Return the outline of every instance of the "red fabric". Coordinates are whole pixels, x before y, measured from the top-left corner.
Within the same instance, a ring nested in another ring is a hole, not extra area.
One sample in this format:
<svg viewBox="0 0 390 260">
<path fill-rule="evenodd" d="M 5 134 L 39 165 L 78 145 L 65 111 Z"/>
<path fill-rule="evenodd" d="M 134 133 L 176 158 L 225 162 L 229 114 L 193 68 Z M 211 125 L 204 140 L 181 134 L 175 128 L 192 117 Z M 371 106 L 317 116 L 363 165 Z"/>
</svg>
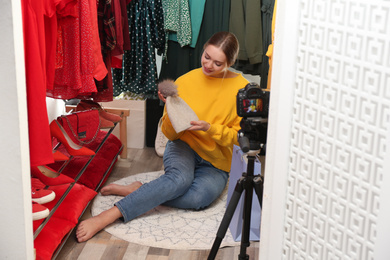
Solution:
<svg viewBox="0 0 390 260">
<path fill-rule="evenodd" d="M 123 55 L 120 55 L 116 56 L 112 56 L 112 68 L 115 68 L 122 69 Z"/>
<path fill-rule="evenodd" d="M 34 241 L 34 247 L 36 248 L 37 258 L 41 260 L 51 259 L 58 246 L 66 235 L 75 227 L 82 212 L 87 205 L 97 194 L 94 190 L 101 180 L 103 175 L 108 168 L 120 149 L 121 143 L 119 139 L 111 134 L 101 148 L 87 168 L 78 182 L 72 188 L 59 207 Z M 64 170 L 68 176 L 75 176 L 90 158 L 81 156 L 71 160 Z M 67 189 L 70 184 L 63 184 L 65 185 L 52 186 L 48 187 L 56 193 L 55 200 L 43 205 L 52 209 Z M 107 133 L 101 130 L 95 141 L 87 147 L 91 149 L 96 150 Z M 30 180 L 35 188 L 42 188 L 46 186 L 37 179 L 33 178 Z M 44 220 L 33 222 L 34 232 Z M 61 167 L 62 163 L 56 163 L 49 166 L 54 169 Z M 61 146 L 58 149 L 66 155 L 66 149 Z M 111 173 L 110 169 L 103 183 Z"/>
<path fill-rule="evenodd" d="M 67 220 L 54 217 L 52 217 L 42 231 L 34 241 L 34 247 L 36 250 L 36 260 L 48 260 L 52 259 L 52 257 L 56 249 L 61 242 L 64 237 L 77 225 Z"/>
<path fill-rule="evenodd" d="M 103 59 L 105 63 L 108 70 L 108 73 L 106 77 L 101 81 L 97 81 L 96 84 L 98 91 L 97 93 L 93 93 L 91 96 L 95 102 L 108 102 L 113 101 L 113 85 L 111 67 L 112 69 L 111 62 L 111 55 L 109 52 L 103 54 Z M 86 98 L 80 97 L 78 98 L 82 99 Z"/>
<path fill-rule="evenodd" d="M 94 101 L 99 102 L 109 102 L 113 100 L 113 86 L 111 68 L 111 51 L 115 46 L 116 42 L 115 27 L 115 19 L 112 7 L 111 5 L 112 1 L 98 1 L 98 5 L 97 9 L 98 13 L 98 20 L 99 38 L 101 42 L 103 60 L 106 66 L 108 73 L 104 79 L 96 81 L 97 93 L 93 93 L 89 96 L 92 97 Z M 78 98 L 81 99 L 86 99 L 86 97 L 79 95 Z"/>
<path fill-rule="evenodd" d="M 99 151 L 92 160 L 86 169 L 81 177 L 79 178 L 78 183 L 82 184 L 92 189 L 96 189 L 103 176 L 115 157 L 119 152 L 122 145 L 119 139 L 115 135 L 111 134 L 106 141 Z M 87 156 L 79 156 L 77 157 L 73 157 L 72 159 L 65 168 L 62 173 L 74 179 L 75 179 L 80 171 L 88 161 L 91 158 Z M 90 144 L 84 146 L 94 151 L 96 151 L 99 145 L 107 133 L 107 132 L 101 130 L 95 141 Z M 56 170 L 60 169 L 63 163 L 61 162 L 57 162 L 48 166 Z M 66 149 L 61 145 L 58 150 L 67 155 Z M 110 170 L 106 178 L 110 175 Z"/>
<path fill-rule="evenodd" d="M 50 1 L 51 6 L 50 7 L 50 11 L 45 17 L 45 28 L 46 54 L 47 52 L 46 61 L 47 83 L 47 89 L 53 89 L 54 78 L 56 65 L 56 60 L 57 40 L 58 36 L 57 34 L 58 28 L 57 24 L 58 14 L 61 13 L 72 15 L 72 11 L 76 10 L 75 7 L 77 3 L 77 0 L 57 0 L 53 1 Z"/>
<path fill-rule="evenodd" d="M 53 162 L 53 158 L 51 146 L 51 139 L 49 127 L 49 122 L 47 114 L 46 101 L 46 59 L 45 32 L 44 15 L 52 12 L 48 0 L 42 1 L 26 0 L 22 0 L 22 9 L 23 27 L 24 41 L 25 61 L 26 83 L 29 133 L 30 161 L 32 166 L 44 165 Z"/>
<path fill-rule="evenodd" d="M 122 15 L 121 6 L 121 0 L 112 0 L 111 3 L 112 3 L 112 7 L 114 11 L 115 21 L 115 22 L 116 44 L 114 48 L 111 52 L 111 55 L 114 56 L 123 54 L 123 46 L 124 42 L 123 27 Z"/>
<path fill-rule="evenodd" d="M 50 259 L 58 246 L 71 229 L 75 227 L 78 222 L 78 219 L 90 201 L 96 196 L 96 192 L 82 185 L 75 183 L 67 195 L 34 241 L 34 248 L 36 249 L 37 259 Z M 71 184 L 63 184 L 65 185 L 52 186 L 48 188 L 56 193 L 56 199 L 50 202 L 43 205 L 51 211 Z M 34 232 L 44 220 L 34 221 L 33 224 Z M 34 183 L 36 188 L 37 182 L 35 179 Z"/>
<path fill-rule="evenodd" d="M 62 68 L 63 66 L 63 43 L 62 30 L 61 26 L 57 25 L 57 34 L 56 45 L 55 60 L 55 64 L 53 74 L 53 76 L 50 86 L 49 83 L 47 89 L 53 89 L 54 77 L 55 73 L 55 69 Z"/>
<path fill-rule="evenodd" d="M 91 9 L 92 27 L 93 40 L 92 45 L 93 43 L 93 47 L 94 67 L 95 65 L 94 72 L 94 78 L 99 81 L 104 79 L 108 72 L 102 57 L 100 41 L 99 35 L 97 15 L 97 4 L 96 0 L 89 0 L 89 5 Z"/>
<path fill-rule="evenodd" d="M 57 15 L 59 16 L 58 19 L 62 18 L 67 16 L 78 17 L 78 8 L 77 8 L 79 0 L 61 0 L 58 5 L 57 8 Z"/>
<path fill-rule="evenodd" d="M 79 94 L 88 95 L 97 91 L 93 75 L 94 71 L 93 48 L 93 43 L 91 11 L 88 1 L 79 1 L 77 7 L 76 5 L 78 17 L 66 16 L 58 20 L 58 24 L 62 30 L 63 50 L 63 67 L 56 69 L 53 89 L 48 89 L 46 95 L 53 98 L 60 99 L 69 99 L 76 98 Z"/>
<path fill-rule="evenodd" d="M 58 207 L 53 216 L 58 218 L 67 220 L 77 225 L 79 216 L 87 205 L 97 194 L 95 191 L 85 186 L 78 183 L 75 183 L 72 188 L 59 207 Z M 71 184 L 63 184 L 65 185 L 51 186 L 48 188 L 56 193 L 56 199 L 44 205 L 51 210 L 55 205 Z"/>
<path fill-rule="evenodd" d="M 87 205 L 97 194 L 95 191 L 85 186 L 75 182 L 67 195 L 52 216 L 53 217 L 66 220 L 76 224 L 78 223 L 78 219 L 84 209 Z M 55 199 L 49 203 L 43 204 L 46 207 L 51 211 L 71 184 L 63 184 L 61 185 L 53 186 L 49 186 L 48 189 L 54 191 L 56 195 Z M 41 188 L 41 189 L 46 187 L 39 179 L 35 178 L 31 178 L 35 188 Z M 44 220 L 34 221 L 33 224 L 34 232 L 38 227 Z M 43 234 L 41 232 L 39 235 Z"/>
<path fill-rule="evenodd" d="M 70 114 L 57 117 L 57 121 L 61 124 L 63 128 L 66 132 L 71 140 L 76 144 L 81 145 L 84 143 L 88 143 L 92 141 L 97 136 L 99 132 L 100 122 L 99 111 L 96 109 L 88 109 L 90 110 L 77 111 Z"/>
<path fill-rule="evenodd" d="M 82 185 L 76 183 L 72 189 L 61 204 L 34 241 L 34 247 L 36 250 L 36 259 L 46 260 L 47 259 L 51 259 L 54 253 L 66 235 L 77 225 L 79 217 L 90 201 L 96 196 L 96 192 Z M 55 187 L 50 187 L 50 189 L 54 190 L 56 194 L 56 200 L 52 202 L 43 205 L 52 210 L 55 204 L 65 191 L 69 185 L 60 185 Z M 34 232 L 44 220 L 33 221 Z"/>
<path fill-rule="evenodd" d="M 122 56 L 125 50 L 130 50 L 131 46 L 129 28 L 127 12 L 127 5 L 132 1 L 126 0 L 116 0 L 112 2 L 114 2 L 115 16 L 115 21 L 117 37 L 117 44 L 111 54 L 112 56 L 112 61 L 111 68 L 117 68 L 122 69 Z M 117 8 L 118 3 L 120 6 L 120 8 Z"/>
</svg>

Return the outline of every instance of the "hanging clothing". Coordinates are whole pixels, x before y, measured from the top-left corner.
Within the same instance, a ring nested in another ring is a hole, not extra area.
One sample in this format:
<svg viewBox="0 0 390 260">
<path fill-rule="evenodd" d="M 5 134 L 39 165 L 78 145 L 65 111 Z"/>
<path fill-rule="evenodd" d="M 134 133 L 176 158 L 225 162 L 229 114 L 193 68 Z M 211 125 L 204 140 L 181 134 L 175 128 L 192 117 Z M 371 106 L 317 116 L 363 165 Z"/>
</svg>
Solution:
<svg viewBox="0 0 390 260">
<path fill-rule="evenodd" d="M 269 68 L 267 85 L 267 89 L 270 89 L 271 85 L 272 66 L 273 49 L 274 39 L 275 24 L 277 4 L 277 0 L 275 0 L 273 11 L 272 23 L 271 28 L 271 34 L 272 36 L 271 43 L 268 48 L 266 55 L 268 56 L 269 60 Z"/>
<path fill-rule="evenodd" d="M 230 8 L 230 0 L 210 0 L 205 3 L 202 25 L 201 25 L 197 42 L 195 48 L 187 46 L 182 47 L 176 42 L 170 40 L 168 43 L 167 59 L 163 61 L 160 74 L 160 80 L 167 79 L 175 79 L 193 69 L 201 67 L 201 56 L 203 52 L 203 46 L 214 33 L 221 31 L 228 31 Z"/>
<path fill-rule="evenodd" d="M 71 15 L 78 15 L 75 13 L 76 9 L 77 0 L 66 0 L 64 1 L 56 1 L 58 2 L 50 1 L 51 5 L 56 5 L 52 13 L 44 16 L 46 45 L 46 79 L 47 89 L 52 89 L 54 81 L 55 74 L 55 70 L 57 66 L 62 67 L 62 59 L 56 60 L 56 58 L 63 56 L 57 56 L 57 50 L 58 28 L 58 22 L 57 24 L 58 15 L 64 15 L 62 16 Z M 62 36 L 60 33 L 60 37 Z"/>
<path fill-rule="evenodd" d="M 98 1 L 98 25 L 102 56 L 108 72 L 107 76 L 101 80 L 95 80 L 97 92 L 89 94 L 95 102 L 109 102 L 113 100 L 113 88 L 111 67 L 112 57 L 111 53 L 117 45 L 117 38 L 115 14 L 115 3 L 111 0 L 105 0 L 103 1 Z M 83 97 L 79 96 L 80 99 L 87 99 L 89 96 Z M 117 3 L 116 7 L 121 7 Z"/>
<path fill-rule="evenodd" d="M 132 1 L 129 5 L 128 12 L 131 47 L 131 51 L 125 51 L 123 57 L 123 69 L 113 69 L 114 87 L 114 97 L 123 92 L 131 91 L 132 93 L 150 95 L 154 96 L 157 92 L 157 67 L 156 63 L 155 50 L 162 55 L 164 48 L 165 39 L 163 10 L 161 0 L 140 0 Z"/>
<path fill-rule="evenodd" d="M 87 99 L 92 98 L 93 101 L 98 102 L 109 102 L 113 100 L 113 90 L 112 69 L 112 64 L 111 66 L 112 59 L 111 52 L 106 52 L 108 53 L 103 53 L 103 60 L 108 70 L 107 76 L 102 80 L 100 81 L 95 80 L 95 84 L 97 87 L 98 91 L 89 95 L 90 96 L 82 96 L 80 95 L 76 98 L 83 99 Z"/>
<path fill-rule="evenodd" d="M 112 56 L 111 64 L 112 68 L 122 68 L 122 61 L 123 57 L 122 56 L 125 50 L 129 50 L 131 49 L 130 40 L 130 36 L 128 20 L 127 11 L 127 5 L 132 1 L 130 0 L 119 0 L 120 4 L 120 13 L 118 16 L 117 11 L 118 8 L 115 8 L 115 15 L 116 25 L 119 23 L 120 25 L 121 26 L 116 26 L 116 34 L 118 35 L 118 40 L 116 46 L 112 52 L 111 54 Z M 121 21 L 120 24 L 118 21 Z M 119 39 L 119 37 L 121 38 L 123 39 Z"/>
<path fill-rule="evenodd" d="M 247 74 L 260 75 L 260 63 L 262 62 L 263 50 L 261 11 L 261 0 L 237 0 L 231 2 L 231 10 L 235 11 L 230 13 L 229 31 L 235 34 L 240 44 L 240 48 L 235 68 Z"/>
<path fill-rule="evenodd" d="M 189 3 L 189 7 L 191 24 L 191 38 L 190 47 L 195 48 L 199 34 L 202 22 L 205 5 L 206 0 L 189 0 L 188 3 Z M 178 38 L 177 33 L 173 32 L 169 32 L 169 34 L 168 39 L 174 41 L 178 42 Z M 183 44 L 180 45 L 184 46 Z"/>
<path fill-rule="evenodd" d="M 113 11 L 115 19 L 115 26 L 116 44 L 111 53 L 111 55 L 119 55 L 123 54 L 123 46 L 124 42 L 123 33 L 123 25 L 121 7 L 121 0 L 111 0 L 112 6 Z"/>
<path fill-rule="evenodd" d="M 121 0 L 121 7 L 123 26 L 122 25 L 123 31 L 123 42 L 124 40 L 123 46 L 123 50 L 130 50 L 131 48 L 130 36 L 128 18 L 127 11 L 127 7 L 130 3 L 133 0 Z"/>
<path fill-rule="evenodd" d="M 164 13 L 164 28 L 166 31 L 166 36 L 167 38 L 169 33 L 175 33 L 177 40 L 181 46 L 189 45 L 191 42 L 192 33 L 191 28 L 191 21 L 189 5 L 189 0 L 179 0 L 181 1 L 173 0 L 162 0 L 162 4 Z"/>
<path fill-rule="evenodd" d="M 54 162 L 52 151 L 51 137 L 49 127 L 49 123 L 46 105 L 46 43 L 44 16 L 51 17 L 55 12 L 55 5 L 50 1 L 21 0 L 22 12 L 24 43 L 25 61 L 26 83 L 28 118 L 28 123 L 30 162 L 31 166 L 36 166 L 49 164 Z"/>
<path fill-rule="evenodd" d="M 77 17 L 69 16 L 61 17 L 58 21 L 58 25 L 61 31 L 63 48 L 62 53 L 63 66 L 56 69 L 53 89 L 48 89 L 46 95 L 53 98 L 60 99 L 71 99 L 76 97 L 79 95 L 89 95 L 97 91 L 94 79 L 94 69 L 95 69 L 93 57 L 93 41 L 91 11 L 88 0 L 80 0 L 76 6 L 77 13 Z"/>
<path fill-rule="evenodd" d="M 249 60 L 250 64 L 260 63 L 262 59 L 263 50 L 262 45 L 262 32 L 261 9 L 261 5 L 260 0 L 243 0 L 239 1 L 231 1 L 231 10 L 235 10 L 230 13 L 229 30 L 235 34 L 240 44 L 240 49 L 238 57 L 239 60 Z"/>
<path fill-rule="evenodd" d="M 272 20 L 274 5 L 274 1 L 276 0 L 262 0 L 262 4 L 261 8 L 262 14 L 263 38 L 263 50 L 267 50 L 269 45 L 272 44 Z M 267 55 L 263 53 L 263 58 L 260 67 L 260 87 L 266 89 L 267 87 L 268 77 L 269 63 L 269 59 Z"/>
<path fill-rule="evenodd" d="M 91 14 L 92 28 L 92 33 L 93 41 L 92 43 L 93 47 L 94 71 L 93 73 L 95 80 L 99 81 L 104 79 L 107 75 L 108 71 L 104 62 L 103 59 L 101 48 L 99 33 L 98 24 L 98 16 L 97 9 L 96 0 L 89 0 L 89 5 Z"/>
</svg>

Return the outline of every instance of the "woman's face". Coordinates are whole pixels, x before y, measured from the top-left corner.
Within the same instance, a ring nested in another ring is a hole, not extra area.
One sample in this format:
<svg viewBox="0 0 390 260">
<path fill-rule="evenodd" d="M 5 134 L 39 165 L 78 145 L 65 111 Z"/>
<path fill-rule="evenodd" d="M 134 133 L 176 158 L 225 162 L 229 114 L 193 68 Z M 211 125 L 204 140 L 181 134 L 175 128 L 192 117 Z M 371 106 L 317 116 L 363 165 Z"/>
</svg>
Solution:
<svg viewBox="0 0 390 260">
<path fill-rule="evenodd" d="M 224 74 L 227 68 L 227 64 L 226 57 L 222 50 L 212 45 L 208 45 L 205 49 L 202 55 L 201 62 L 203 72 L 206 76 L 217 77 L 223 77 Z"/>
</svg>

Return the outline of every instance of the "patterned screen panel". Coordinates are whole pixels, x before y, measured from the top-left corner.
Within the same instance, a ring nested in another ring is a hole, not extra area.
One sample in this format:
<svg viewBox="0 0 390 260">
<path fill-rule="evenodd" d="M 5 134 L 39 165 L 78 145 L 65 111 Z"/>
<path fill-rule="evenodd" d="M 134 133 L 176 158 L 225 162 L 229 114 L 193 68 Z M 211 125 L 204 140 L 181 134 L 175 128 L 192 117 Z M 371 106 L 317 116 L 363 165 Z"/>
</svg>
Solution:
<svg viewBox="0 0 390 260">
<path fill-rule="evenodd" d="M 299 0 L 301 8 L 294 104 L 288 184 L 283 254 L 285 259 L 373 259 L 374 247 L 376 240 L 381 185 L 382 181 L 390 114 L 390 1 L 362 0 Z"/>
</svg>

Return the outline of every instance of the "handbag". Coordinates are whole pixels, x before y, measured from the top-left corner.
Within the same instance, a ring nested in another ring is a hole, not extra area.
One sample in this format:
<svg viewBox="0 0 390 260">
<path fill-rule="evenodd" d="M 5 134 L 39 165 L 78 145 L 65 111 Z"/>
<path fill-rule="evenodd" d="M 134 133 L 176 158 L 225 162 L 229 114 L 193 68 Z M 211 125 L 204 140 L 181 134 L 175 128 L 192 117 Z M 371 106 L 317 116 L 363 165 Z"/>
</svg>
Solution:
<svg viewBox="0 0 390 260">
<path fill-rule="evenodd" d="M 98 110 L 94 109 L 79 111 L 71 113 L 66 115 L 62 115 L 57 118 L 57 120 L 62 126 L 74 143 L 80 145 L 89 144 L 95 140 L 100 130 L 100 119 Z"/>
</svg>

